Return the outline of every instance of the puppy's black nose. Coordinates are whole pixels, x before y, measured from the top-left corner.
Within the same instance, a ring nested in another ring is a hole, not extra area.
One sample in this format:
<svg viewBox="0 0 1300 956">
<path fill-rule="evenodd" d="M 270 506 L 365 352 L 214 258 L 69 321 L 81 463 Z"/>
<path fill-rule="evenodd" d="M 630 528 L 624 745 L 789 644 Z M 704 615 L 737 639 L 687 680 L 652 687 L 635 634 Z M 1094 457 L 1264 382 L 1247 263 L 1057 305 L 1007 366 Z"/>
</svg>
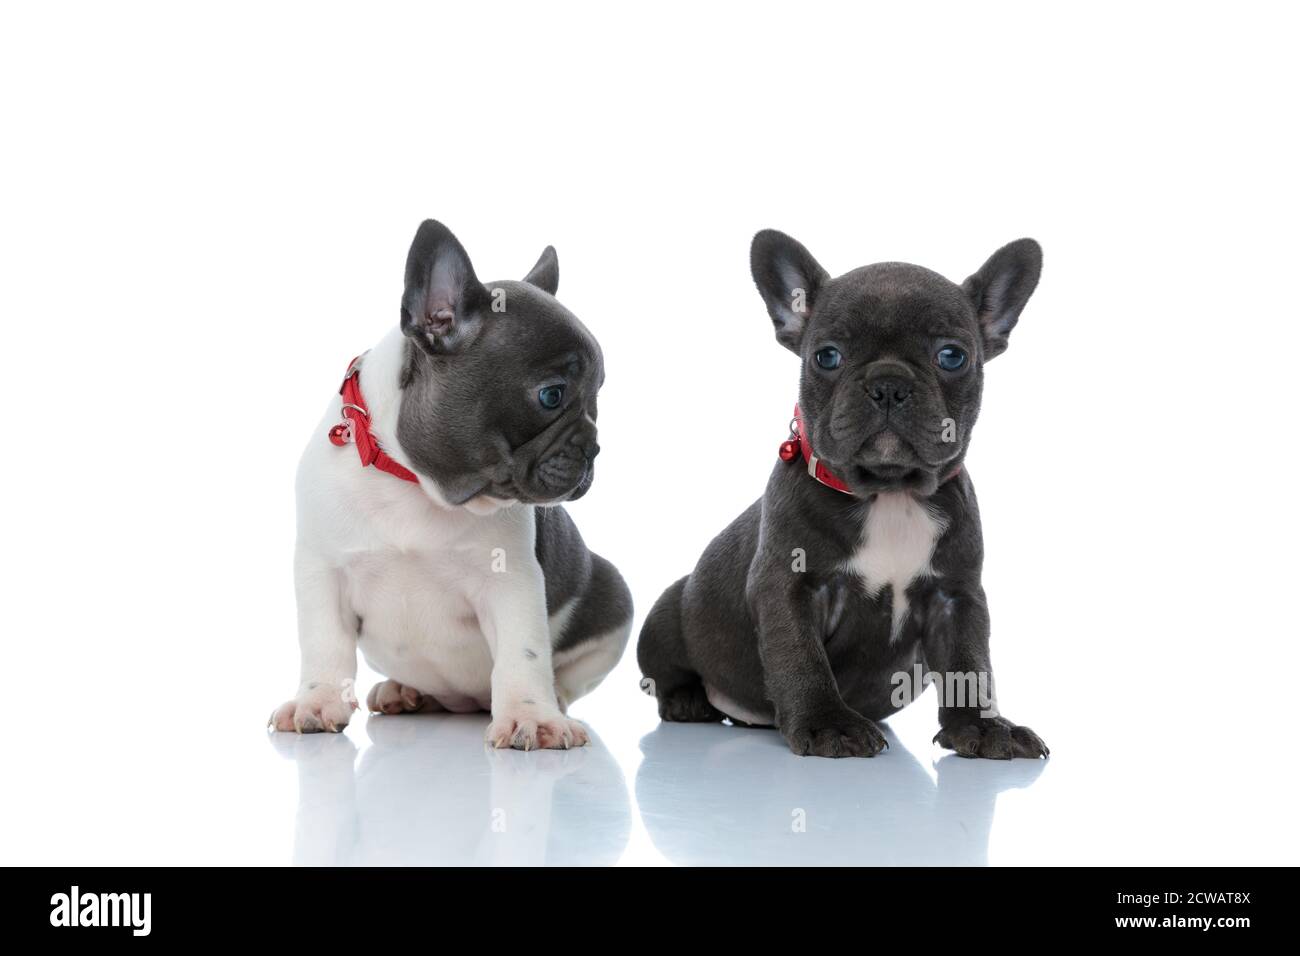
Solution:
<svg viewBox="0 0 1300 956">
<path fill-rule="evenodd" d="M 904 405 L 909 399 L 912 393 L 912 383 L 906 379 L 890 376 L 882 376 L 874 379 L 867 383 L 867 393 L 872 402 L 880 409 L 887 410 Z"/>
<path fill-rule="evenodd" d="M 599 452 L 599 447 L 594 433 L 576 432 L 569 437 L 569 442 L 579 447 L 586 459 L 593 460 Z"/>
</svg>

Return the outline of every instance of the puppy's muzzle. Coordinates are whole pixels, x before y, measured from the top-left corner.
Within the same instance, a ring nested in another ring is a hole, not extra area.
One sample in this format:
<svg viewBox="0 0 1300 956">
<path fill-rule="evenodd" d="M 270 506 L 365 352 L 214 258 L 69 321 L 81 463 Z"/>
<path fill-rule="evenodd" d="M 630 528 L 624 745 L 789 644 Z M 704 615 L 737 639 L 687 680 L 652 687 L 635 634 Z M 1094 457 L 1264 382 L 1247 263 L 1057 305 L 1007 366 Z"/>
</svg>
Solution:
<svg viewBox="0 0 1300 956">
<path fill-rule="evenodd" d="M 575 500 L 588 490 L 594 475 L 594 460 L 599 451 L 594 423 L 584 418 L 562 438 L 544 452 L 534 467 L 532 476 L 540 496 L 549 500 Z"/>
</svg>

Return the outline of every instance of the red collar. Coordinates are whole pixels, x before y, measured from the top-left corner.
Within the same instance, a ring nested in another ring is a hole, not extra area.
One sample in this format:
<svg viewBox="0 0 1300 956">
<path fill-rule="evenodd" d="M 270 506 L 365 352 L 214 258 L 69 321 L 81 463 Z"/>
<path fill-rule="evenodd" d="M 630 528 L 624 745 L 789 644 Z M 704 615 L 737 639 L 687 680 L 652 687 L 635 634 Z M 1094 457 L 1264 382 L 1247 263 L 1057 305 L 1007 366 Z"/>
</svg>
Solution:
<svg viewBox="0 0 1300 956">
<path fill-rule="evenodd" d="M 854 494 L 845 482 L 830 471 L 814 453 L 810 440 L 805 433 L 800 409 L 796 403 L 793 418 L 790 425 L 790 438 L 781 444 L 778 454 L 782 461 L 789 462 L 801 456 L 806 464 L 808 474 L 820 483 L 837 491 L 850 495 Z M 962 466 L 958 464 L 939 484 L 943 484 L 960 474 Z"/>
<path fill-rule="evenodd" d="M 331 427 L 328 434 L 331 442 L 340 447 L 350 442 L 354 442 L 363 466 L 373 466 L 407 482 L 418 482 L 417 476 L 384 452 L 371 432 L 370 414 L 361 391 L 359 376 L 359 356 L 350 363 L 341 388 L 343 421 Z"/>
</svg>

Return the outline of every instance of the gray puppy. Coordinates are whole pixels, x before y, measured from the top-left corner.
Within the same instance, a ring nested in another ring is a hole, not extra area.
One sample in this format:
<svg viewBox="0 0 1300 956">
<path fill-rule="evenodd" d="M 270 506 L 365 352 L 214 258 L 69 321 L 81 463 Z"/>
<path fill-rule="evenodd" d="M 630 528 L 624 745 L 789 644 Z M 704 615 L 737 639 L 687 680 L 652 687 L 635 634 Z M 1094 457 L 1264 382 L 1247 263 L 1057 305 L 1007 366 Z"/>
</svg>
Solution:
<svg viewBox="0 0 1300 956">
<path fill-rule="evenodd" d="M 801 357 L 798 413 L 763 496 L 712 541 L 691 574 L 670 586 L 649 614 L 637 644 L 643 689 L 655 696 L 664 721 L 732 721 L 777 727 L 795 754 L 873 756 L 887 745 L 876 724 L 936 682 L 940 695 L 938 743 L 966 757 L 1046 757 L 1048 749 L 1033 732 L 996 714 L 989 654 L 989 613 L 981 584 L 982 538 L 974 487 L 962 464 L 980 405 L 984 362 L 1001 353 L 1040 276 L 1041 248 L 1026 238 L 1003 247 L 960 286 L 919 266 L 894 262 L 866 266 L 832 279 L 800 242 L 770 229 L 754 237 L 751 270 L 782 344 Z"/>
</svg>

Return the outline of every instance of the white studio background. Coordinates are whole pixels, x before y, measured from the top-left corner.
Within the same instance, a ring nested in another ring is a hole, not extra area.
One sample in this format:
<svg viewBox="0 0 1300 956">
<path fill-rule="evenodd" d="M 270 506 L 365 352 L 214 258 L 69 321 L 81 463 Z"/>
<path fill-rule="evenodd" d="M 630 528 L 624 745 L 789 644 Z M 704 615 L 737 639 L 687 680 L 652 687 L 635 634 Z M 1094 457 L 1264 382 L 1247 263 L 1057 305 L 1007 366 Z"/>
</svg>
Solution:
<svg viewBox="0 0 1300 956">
<path fill-rule="evenodd" d="M 1004 242 L 1029 234 L 1044 244 L 1045 272 L 1005 355 L 991 365 L 969 467 L 980 493 L 1001 706 L 1047 739 L 1055 756 L 1032 793 L 1007 793 L 992 862 L 1175 863 L 1293 862 L 1296 540 L 1297 223 L 1296 13 L 1282 4 L 879 4 L 413 5 L 120 3 L 8 6 L 0 17 L 0 240 L 6 411 L 3 576 L 8 713 L 0 822 L 5 863 L 287 862 L 296 781 L 262 738 L 266 714 L 293 691 L 298 667 L 290 570 L 295 460 L 349 360 L 396 323 L 405 250 L 421 218 L 437 217 L 459 235 L 484 279 L 520 278 L 548 242 L 560 252 L 560 297 L 601 339 L 607 362 L 597 483 L 572 511 L 590 545 L 620 565 L 642 614 L 718 530 L 761 492 L 795 399 L 798 362 L 776 344 L 748 272 L 748 240 L 763 226 L 791 232 L 834 274 L 879 259 L 915 260 L 959 281 Z M 576 708 L 634 776 L 638 737 L 656 723 L 630 653 L 603 687 Z M 898 733 L 928 759 L 934 705 L 927 699 L 896 721 Z M 660 862 L 637 825 L 624 861 Z"/>
</svg>

